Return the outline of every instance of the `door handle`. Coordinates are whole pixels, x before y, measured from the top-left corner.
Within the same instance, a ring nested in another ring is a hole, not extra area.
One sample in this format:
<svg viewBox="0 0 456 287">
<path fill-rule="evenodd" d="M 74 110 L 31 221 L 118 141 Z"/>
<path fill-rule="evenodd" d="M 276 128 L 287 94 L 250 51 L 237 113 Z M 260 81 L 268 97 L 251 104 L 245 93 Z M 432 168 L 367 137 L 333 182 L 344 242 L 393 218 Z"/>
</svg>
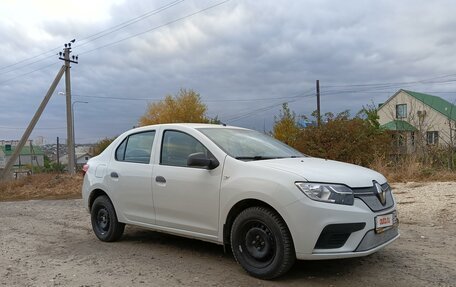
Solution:
<svg viewBox="0 0 456 287">
<path fill-rule="evenodd" d="M 110 176 L 113 178 L 119 178 L 119 176 L 117 172 L 111 172 Z"/>
<path fill-rule="evenodd" d="M 155 179 L 156 182 L 161 183 L 166 183 L 166 179 L 162 176 L 157 176 Z"/>
</svg>

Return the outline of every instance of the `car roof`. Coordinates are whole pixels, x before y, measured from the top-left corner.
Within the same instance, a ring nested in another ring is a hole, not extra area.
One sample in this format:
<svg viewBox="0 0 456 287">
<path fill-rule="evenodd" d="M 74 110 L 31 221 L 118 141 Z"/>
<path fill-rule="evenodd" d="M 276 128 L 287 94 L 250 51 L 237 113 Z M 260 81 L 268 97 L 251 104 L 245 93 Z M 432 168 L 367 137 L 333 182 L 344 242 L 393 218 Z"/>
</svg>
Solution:
<svg viewBox="0 0 456 287">
<path fill-rule="evenodd" d="M 144 126 L 133 129 L 134 130 L 139 131 L 143 130 L 147 130 L 151 128 L 159 128 L 157 127 L 171 128 L 184 127 L 196 129 L 201 128 L 220 128 L 241 129 L 245 129 L 245 128 L 233 126 L 224 125 L 220 124 L 214 124 L 194 123 L 171 123 L 167 124 L 160 124 Z"/>
</svg>

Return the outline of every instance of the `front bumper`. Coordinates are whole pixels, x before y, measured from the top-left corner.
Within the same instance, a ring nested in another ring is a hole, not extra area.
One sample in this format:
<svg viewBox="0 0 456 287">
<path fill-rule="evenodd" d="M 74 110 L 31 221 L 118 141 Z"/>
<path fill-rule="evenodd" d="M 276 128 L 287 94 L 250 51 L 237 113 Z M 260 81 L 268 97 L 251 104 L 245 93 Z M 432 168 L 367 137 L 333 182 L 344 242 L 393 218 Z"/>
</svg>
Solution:
<svg viewBox="0 0 456 287">
<path fill-rule="evenodd" d="M 397 224 L 381 233 L 375 233 L 375 216 L 396 212 L 396 207 L 395 203 L 391 208 L 377 212 L 373 212 L 361 199 L 356 199 L 353 206 L 340 205 L 317 202 L 303 197 L 302 199 L 286 207 L 288 215 L 286 219 L 294 242 L 297 259 L 310 260 L 330 259 L 356 257 L 369 255 L 383 248 L 391 243 L 399 237 L 398 224 Z M 321 243 L 321 236 L 326 227 L 334 225 L 348 226 L 358 224 L 358 227 L 350 231 L 339 245 L 326 248 Z"/>
<path fill-rule="evenodd" d="M 394 237 L 388 241 L 373 248 L 367 250 L 361 251 L 346 252 L 330 253 L 316 253 L 310 254 L 296 253 L 297 259 L 304 260 L 316 260 L 339 259 L 346 258 L 361 257 L 366 256 L 374 253 L 382 249 L 400 237 L 400 233 L 396 233 Z"/>
</svg>

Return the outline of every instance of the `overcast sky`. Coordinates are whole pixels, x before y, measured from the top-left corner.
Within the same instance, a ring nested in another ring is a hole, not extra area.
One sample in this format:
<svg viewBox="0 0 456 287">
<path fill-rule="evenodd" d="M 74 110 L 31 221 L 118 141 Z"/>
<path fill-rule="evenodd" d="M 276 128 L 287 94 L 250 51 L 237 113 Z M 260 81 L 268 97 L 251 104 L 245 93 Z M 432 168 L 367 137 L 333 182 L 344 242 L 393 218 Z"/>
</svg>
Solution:
<svg viewBox="0 0 456 287">
<path fill-rule="evenodd" d="M 401 88 L 438 95 L 454 103 L 456 97 L 456 1 L 304 1 L 246 0 L 203 0 L 199 1 L 181 0 L 116 0 L 42 1 L 1 0 L 0 6 L 0 139 L 19 139 L 62 64 L 57 55 L 65 43 L 75 38 L 74 55 L 79 55 L 79 63 L 71 68 L 73 101 L 83 101 L 74 103 L 76 143 L 88 143 L 117 135 L 136 125 L 148 103 L 178 92 L 180 88 L 192 89 L 199 93 L 208 107 L 208 116 L 217 116 L 225 123 L 261 130 L 270 130 L 283 102 L 287 102 L 297 115 L 310 115 L 315 108 L 315 80 L 320 79 L 322 112 L 338 112 L 350 109 L 353 115 L 366 104 L 383 102 Z M 30 138 L 44 136 L 48 142 L 55 142 L 56 137 L 66 140 L 65 96 L 59 94 L 65 90 L 62 79 Z"/>
</svg>

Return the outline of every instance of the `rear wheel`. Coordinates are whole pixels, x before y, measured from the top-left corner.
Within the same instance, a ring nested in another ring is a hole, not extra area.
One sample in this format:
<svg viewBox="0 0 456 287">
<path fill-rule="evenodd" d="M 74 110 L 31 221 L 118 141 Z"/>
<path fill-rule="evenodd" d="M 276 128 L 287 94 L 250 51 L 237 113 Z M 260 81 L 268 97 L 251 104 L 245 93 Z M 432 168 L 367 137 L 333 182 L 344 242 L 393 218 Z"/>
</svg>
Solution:
<svg viewBox="0 0 456 287">
<path fill-rule="evenodd" d="M 101 241 L 105 241 L 109 242 L 116 241 L 121 237 L 124 231 L 125 224 L 118 222 L 114 207 L 108 197 L 103 195 L 96 198 L 92 205 L 91 212 L 91 221 L 93 230 L 95 234 Z"/>
<path fill-rule="evenodd" d="M 268 208 L 262 207 L 251 207 L 241 212 L 234 221 L 231 231 L 231 244 L 233 253 L 236 260 L 249 274 L 258 278 L 265 279 L 272 279 L 282 275 L 291 268 L 295 261 L 295 254 L 292 239 L 289 231 L 286 225 L 280 216 L 274 211 Z"/>
</svg>

